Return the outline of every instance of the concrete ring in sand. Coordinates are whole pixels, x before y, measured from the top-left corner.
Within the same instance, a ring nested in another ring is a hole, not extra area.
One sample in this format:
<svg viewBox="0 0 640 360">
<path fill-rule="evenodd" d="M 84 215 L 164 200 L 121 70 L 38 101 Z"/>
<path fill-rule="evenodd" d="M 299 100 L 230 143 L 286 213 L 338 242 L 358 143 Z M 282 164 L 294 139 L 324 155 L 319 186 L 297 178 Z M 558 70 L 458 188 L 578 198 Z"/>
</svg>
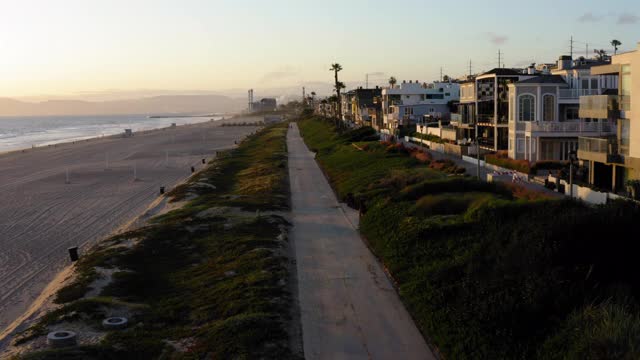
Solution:
<svg viewBox="0 0 640 360">
<path fill-rule="evenodd" d="M 121 317 L 112 317 L 105 319 L 102 323 L 103 327 L 107 328 L 108 329 L 119 329 L 124 328 L 128 325 L 128 321 L 127 318 Z"/>
<path fill-rule="evenodd" d="M 76 344 L 77 340 L 77 336 L 75 332 L 64 330 L 60 330 L 49 333 L 47 336 L 47 341 L 49 345 L 55 348 L 59 348 L 72 346 Z"/>
</svg>

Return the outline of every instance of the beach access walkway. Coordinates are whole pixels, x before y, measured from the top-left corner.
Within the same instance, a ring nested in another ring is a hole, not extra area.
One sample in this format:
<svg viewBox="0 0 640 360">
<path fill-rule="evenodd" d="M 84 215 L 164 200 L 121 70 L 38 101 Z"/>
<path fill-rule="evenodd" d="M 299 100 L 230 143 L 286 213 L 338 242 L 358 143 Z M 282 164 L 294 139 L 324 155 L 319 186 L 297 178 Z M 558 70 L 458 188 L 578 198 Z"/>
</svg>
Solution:
<svg viewBox="0 0 640 360">
<path fill-rule="evenodd" d="M 289 169 L 291 187 L 293 227 L 290 236 L 296 255 L 299 296 L 305 358 L 309 360 L 320 359 L 436 359 L 408 313 L 380 264 L 367 247 L 359 235 L 357 212 L 339 204 L 330 186 L 311 153 L 303 142 L 295 122 L 288 133 Z"/>
</svg>

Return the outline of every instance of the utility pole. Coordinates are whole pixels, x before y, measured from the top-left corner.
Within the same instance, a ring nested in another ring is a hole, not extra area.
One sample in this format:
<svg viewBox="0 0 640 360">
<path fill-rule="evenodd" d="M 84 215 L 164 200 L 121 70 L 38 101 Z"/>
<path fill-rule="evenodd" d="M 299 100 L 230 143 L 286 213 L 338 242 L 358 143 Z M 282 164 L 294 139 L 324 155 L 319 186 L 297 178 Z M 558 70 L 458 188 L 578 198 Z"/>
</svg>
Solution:
<svg viewBox="0 0 640 360">
<path fill-rule="evenodd" d="M 367 72 L 366 76 L 365 87 L 367 89 L 369 88 L 368 83 L 369 78 L 369 74 Z"/>
<path fill-rule="evenodd" d="M 571 36 L 570 43 L 570 55 L 573 60 L 573 45 L 574 43 L 573 36 Z"/>
<path fill-rule="evenodd" d="M 472 76 L 472 60 L 469 60 L 469 76 Z"/>
<path fill-rule="evenodd" d="M 302 98 L 303 104 L 306 103 L 306 91 L 305 87 L 302 87 Z"/>
<path fill-rule="evenodd" d="M 440 82 L 442 82 L 443 78 L 443 74 L 442 67 L 440 67 Z"/>
<path fill-rule="evenodd" d="M 499 68 L 503 67 L 501 65 L 501 58 L 502 56 L 500 48 L 498 51 L 498 68 Z"/>
<path fill-rule="evenodd" d="M 586 48 L 585 59 L 589 57 L 589 45 L 590 44 L 586 43 Z"/>
</svg>

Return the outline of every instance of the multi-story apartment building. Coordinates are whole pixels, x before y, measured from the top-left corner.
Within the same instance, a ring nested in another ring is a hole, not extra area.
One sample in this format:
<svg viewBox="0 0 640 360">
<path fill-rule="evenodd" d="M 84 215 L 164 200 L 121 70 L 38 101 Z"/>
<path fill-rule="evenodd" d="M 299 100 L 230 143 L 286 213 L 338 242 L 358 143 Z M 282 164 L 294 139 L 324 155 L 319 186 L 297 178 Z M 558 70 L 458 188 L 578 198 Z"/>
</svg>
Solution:
<svg viewBox="0 0 640 360">
<path fill-rule="evenodd" d="M 612 56 L 610 64 L 590 67 L 590 74 L 597 77 L 600 84 L 605 83 L 605 87 L 613 87 L 612 83 L 617 83 L 617 90 L 609 90 L 597 95 L 580 96 L 579 114 L 581 118 L 601 119 L 615 122 L 616 126 L 615 135 L 596 137 L 579 137 L 578 159 L 589 168 L 589 183 L 597 186 L 615 191 L 623 190 L 626 180 L 640 180 L 640 43 L 637 49 L 633 51 Z"/>
<path fill-rule="evenodd" d="M 403 81 L 402 84 L 387 88 L 382 89 L 382 103 L 383 127 L 390 129 L 396 129 L 400 127 L 410 126 L 422 121 L 425 115 L 429 115 L 436 119 L 443 119 L 448 120 L 450 116 L 450 105 L 459 100 L 460 88 L 459 83 L 447 82 L 435 82 L 431 84 Z"/>
<path fill-rule="evenodd" d="M 533 76 L 508 85 L 509 107 L 509 122 L 508 153 L 510 158 L 533 161 L 546 160 L 569 160 L 569 153 L 578 149 L 578 136 L 600 136 L 610 134 L 616 130 L 610 120 L 584 119 L 579 116 L 579 98 L 583 95 L 598 95 L 610 88 L 617 88 L 617 82 L 612 78 L 599 78 L 591 75 L 590 71 L 591 67 L 604 64 L 600 61 L 579 59 L 574 61 L 568 56 L 561 56 L 556 67 L 549 72 L 549 68 L 538 75 L 532 65 L 526 73 Z"/>
</svg>

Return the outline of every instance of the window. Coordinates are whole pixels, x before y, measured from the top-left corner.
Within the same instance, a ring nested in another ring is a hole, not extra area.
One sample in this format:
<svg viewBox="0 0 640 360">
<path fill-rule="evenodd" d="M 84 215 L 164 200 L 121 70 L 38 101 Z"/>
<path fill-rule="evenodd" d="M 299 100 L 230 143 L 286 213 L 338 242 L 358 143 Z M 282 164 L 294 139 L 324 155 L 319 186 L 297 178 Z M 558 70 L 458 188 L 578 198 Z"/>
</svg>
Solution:
<svg viewBox="0 0 640 360">
<path fill-rule="evenodd" d="M 572 121 L 579 120 L 579 108 L 566 108 L 565 111 L 565 116 L 567 121 Z"/>
<path fill-rule="evenodd" d="M 427 94 L 427 99 L 444 99 L 444 98 L 443 94 Z"/>
<path fill-rule="evenodd" d="M 445 93 L 445 96 L 449 97 L 450 95 L 450 93 Z"/>
<path fill-rule="evenodd" d="M 535 118 L 535 100 L 534 96 L 530 95 L 521 95 L 519 98 L 519 121 L 533 121 Z"/>
<path fill-rule="evenodd" d="M 583 79 L 581 82 L 582 86 L 580 87 L 583 89 L 588 89 L 589 87 L 589 80 L 587 79 Z"/>
<path fill-rule="evenodd" d="M 442 92 L 440 93 L 444 92 L 444 89 L 443 88 L 439 88 L 439 92 Z"/>
<path fill-rule="evenodd" d="M 519 153 L 523 153 L 524 151 L 524 139 L 520 138 L 518 139 L 517 140 L 517 147 L 516 151 Z"/>
<path fill-rule="evenodd" d="M 543 121 L 554 121 L 555 117 L 555 97 L 552 95 L 546 94 L 548 95 L 544 95 L 543 100 L 543 105 L 544 107 L 543 112 L 544 118 L 543 116 Z"/>
<path fill-rule="evenodd" d="M 598 89 L 598 79 L 596 78 L 592 78 L 591 81 L 591 87 L 592 91 L 594 89 Z"/>
</svg>

